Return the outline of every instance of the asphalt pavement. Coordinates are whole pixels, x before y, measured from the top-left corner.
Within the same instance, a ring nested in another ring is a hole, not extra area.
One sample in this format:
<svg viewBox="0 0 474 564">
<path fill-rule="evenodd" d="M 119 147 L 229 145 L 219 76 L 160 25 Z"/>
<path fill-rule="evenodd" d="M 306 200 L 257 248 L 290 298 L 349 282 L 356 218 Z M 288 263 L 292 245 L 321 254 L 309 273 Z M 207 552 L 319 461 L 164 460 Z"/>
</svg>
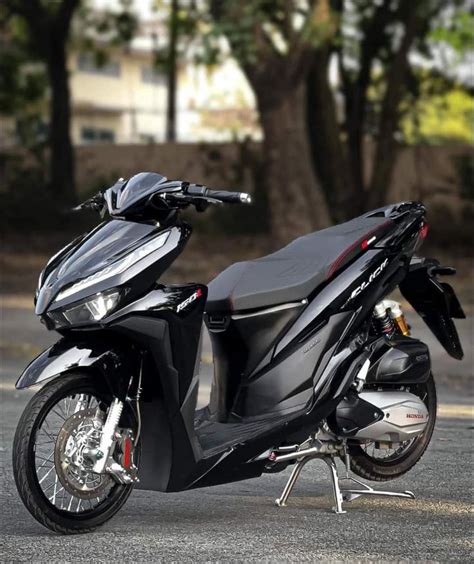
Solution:
<svg viewBox="0 0 474 564">
<path fill-rule="evenodd" d="M 0 456 L 1 506 L 0 561 L 134 562 L 153 561 L 197 562 L 220 561 L 268 561 L 287 562 L 350 560 L 400 561 L 407 560 L 468 562 L 473 560 L 472 507 L 473 480 L 472 358 L 473 318 L 458 323 L 466 354 L 464 361 L 459 362 L 449 358 L 418 319 L 411 317 L 414 334 L 429 343 L 439 391 L 440 411 L 431 446 L 417 466 L 403 478 L 384 484 L 383 488 L 394 491 L 413 490 L 417 499 L 373 498 L 359 499 L 346 506 L 347 514 L 333 515 L 329 477 L 325 466 L 319 461 L 308 463 L 286 508 L 278 508 L 274 504 L 288 477 L 290 470 L 247 481 L 175 494 L 135 491 L 118 515 L 95 533 L 70 537 L 58 536 L 41 527 L 29 514 L 20 502 L 13 482 L 11 466 L 11 444 L 16 425 L 24 406 L 34 391 L 16 391 L 14 383 L 22 369 L 41 349 L 55 341 L 55 335 L 47 332 L 28 307 L 3 307 L 2 314 L 0 393 Z M 200 404 L 205 403 L 209 392 L 209 380 L 212 369 L 209 343 L 206 338 L 202 366 L 203 384 L 200 390 Z"/>
</svg>

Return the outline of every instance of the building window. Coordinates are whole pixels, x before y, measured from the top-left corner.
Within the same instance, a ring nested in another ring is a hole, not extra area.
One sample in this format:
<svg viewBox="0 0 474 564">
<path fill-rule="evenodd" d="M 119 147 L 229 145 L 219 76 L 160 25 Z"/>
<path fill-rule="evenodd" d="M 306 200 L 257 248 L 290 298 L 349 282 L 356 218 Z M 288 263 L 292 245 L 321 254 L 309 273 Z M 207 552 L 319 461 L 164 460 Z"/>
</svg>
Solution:
<svg viewBox="0 0 474 564">
<path fill-rule="evenodd" d="M 150 66 L 141 66 L 141 79 L 143 83 L 157 85 L 164 84 L 164 77 L 162 73 L 160 73 L 154 68 Z"/>
<path fill-rule="evenodd" d="M 107 61 L 102 64 L 97 64 L 96 58 L 89 54 L 81 53 L 77 59 L 77 68 L 82 72 L 102 75 L 110 77 L 120 77 L 120 63 L 116 61 Z"/>
<path fill-rule="evenodd" d="M 81 142 L 85 144 L 110 143 L 115 143 L 115 132 L 112 130 L 100 128 L 90 127 L 83 127 L 81 130 Z"/>
<path fill-rule="evenodd" d="M 140 142 L 149 144 L 153 144 L 156 143 L 156 136 L 152 134 L 140 134 L 139 137 Z"/>
</svg>

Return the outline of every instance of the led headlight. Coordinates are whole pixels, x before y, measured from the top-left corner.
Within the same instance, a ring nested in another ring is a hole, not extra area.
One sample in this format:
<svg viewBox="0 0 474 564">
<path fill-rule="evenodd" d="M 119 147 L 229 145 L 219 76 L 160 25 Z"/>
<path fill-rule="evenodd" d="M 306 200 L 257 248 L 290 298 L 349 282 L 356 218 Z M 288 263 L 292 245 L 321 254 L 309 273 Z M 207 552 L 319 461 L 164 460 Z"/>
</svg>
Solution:
<svg viewBox="0 0 474 564">
<path fill-rule="evenodd" d="M 58 310 L 48 313 L 48 316 L 55 326 L 57 328 L 80 325 L 86 325 L 102 319 L 115 308 L 120 298 L 120 291 L 115 289 L 102 293 L 98 293 L 90 298 L 63 309 Z"/>
<path fill-rule="evenodd" d="M 167 231 L 131 252 L 123 258 L 103 269 L 79 281 L 59 292 L 54 301 L 59 301 L 83 289 L 93 285 L 103 280 L 124 272 L 128 267 L 162 247 L 166 242 L 171 232 Z"/>
</svg>

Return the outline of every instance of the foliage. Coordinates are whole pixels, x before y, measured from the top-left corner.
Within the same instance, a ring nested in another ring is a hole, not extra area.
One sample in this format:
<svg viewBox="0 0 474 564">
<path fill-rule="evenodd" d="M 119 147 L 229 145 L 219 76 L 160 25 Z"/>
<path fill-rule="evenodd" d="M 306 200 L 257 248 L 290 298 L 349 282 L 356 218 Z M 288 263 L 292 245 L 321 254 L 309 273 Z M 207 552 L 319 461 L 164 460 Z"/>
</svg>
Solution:
<svg viewBox="0 0 474 564">
<path fill-rule="evenodd" d="M 48 79 L 49 93 L 48 147 L 49 173 L 46 184 L 50 192 L 60 201 L 70 203 L 75 201 L 74 158 L 70 134 L 71 105 L 68 84 L 67 54 L 70 42 L 72 18 L 78 14 L 80 7 L 83 20 L 86 16 L 84 0 L 58 0 L 54 2 L 45 2 L 41 0 L 3 0 L 0 11 L 5 30 L 2 36 L 6 45 L 15 50 L 16 46 L 20 45 L 24 54 L 40 65 Z M 108 40 L 113 43 L 124 38 L 129 42 L 135 30 L 134 19 L 128 12 L 131 0 L 122 0 L 123 11 L 111 16 L 102 14 L 96 23 L 101 34 L 108 32 Z M 16 98 L 7 109 L 18 112 L 25 110 L 25 97 L 31 102 L 32 90 L 32 80 L 26 81 L 26 87 L 12 77 L 23 77 L 28 67 L 27 59 L 18 57 L 9 59 L 7 78 L 17 87 L 14 92 Z M 33 93 L 38 99 L 42 97 L 44 90 L 36 88 Z"/>
<path fill-rule="evenodd" d="M 438 25 L 433 28 L 429 35 L 429 40 L 435 43 L 444 43 L 454 49 L 458 54 L 463 55 L 469 52 L 473 48 L 474 30 L 474 14 L 469 2 L 458 0 L 457 1 L 448 3 L 448 15 L 444 11 L 443 16 L 447 16 L 438 21 Z"/>
<path fill-rule="evenodd" d="M 90 214 L 76 214 L 71 211 L 71 207 L 59 201 L 48 189 L 48 180 L 44 164 L 32 159 L 29 154 L 24 155 L 0 153 L 0 165 L 4 182 L 10 189 L 0 192 L 0 207 L 2 211 L 0 230 L 2 236 L 18 233 L 25 229 L 27 238 L 37 237 L 42 233 L 48 233 L 56 231 L 66 238 L 68 234 L 76 234 L 90 229 L 98 220 Z"/>
<path fill-rule="evenodd" d="M 93 7 L 93 2 L 89 0 L 83 0 L 75 19 L 71 42 L 78 51 L 92 54 L 98 67 L 104 66 L 109 60 L 111 50 L 127 46 L 132 40 L 138 29 L 138 19 L 133 10 L 133 0 L 118 0 L 118 9 L 114 10 L 97 11 Z"/>
<path fill-rule="evenodd" d="M 0 115 L 11 117 L 15 124 L 15 131 L 17 143 L 38 155 L 45 141 L 45 135 L 42 117 L 45 111 L 45 95 L 47 91 L 47 78 L 44 69 L 31 49 L 23 26 L 18 22 L 11 22 L 7 33 L 0 41 Z M 0 10 L 0 20 L 5 26 L 7 14 L 5 9 Z"/>
<path fill-rule="evenodd" d="M 444 93 L 432 93 L 423 85 L 420 93 L 415 103 L 410 105 L 401 122 L 401 128 L 404 140 L 409 144 L 418 143 L 437 144 L 458 143 L 471 144 L 473 140 L 474 106 L 473 96 L 464 89 L 458 86 Z"/>
<path fill-rule="evenodd" d="M 176 56 L 179 63 L 194 56 L 197 60 L 197 52 L 201 43 L 201 22 L 203 15 L 203 6 L 199 5 L 193 0 L 179 0 L 176 16 L 177 35 Z M 167 74 L 169 71 L 171 43 L 168 37 L 163 38 L 156 35 L 155 40 L 154 58 L 155 68 L 159 71 Z M 154 0 L 153 6 L 157 13 L 171 14 L 172 9 L 171 0 Z"/>
</svg>

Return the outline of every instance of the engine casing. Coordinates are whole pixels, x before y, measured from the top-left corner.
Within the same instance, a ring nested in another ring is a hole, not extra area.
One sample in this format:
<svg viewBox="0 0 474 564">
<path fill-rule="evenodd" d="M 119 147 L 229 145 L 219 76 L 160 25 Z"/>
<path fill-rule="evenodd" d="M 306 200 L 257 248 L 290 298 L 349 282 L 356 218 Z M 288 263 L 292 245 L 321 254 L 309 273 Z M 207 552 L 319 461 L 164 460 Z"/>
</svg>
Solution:
<svg viewBox="0 0 474 564">
<path fill-rule="evenodd" d="M 359 394 L 360 398 L 374 406 L 378 410 L 383 411 L 383 418 L 359 430 L 353 438 L 364 440 L 372 440 L 388 442 L 401 442 L 409 440 L 421 434 L 425 429 L 429 420 L 429 413 L 427 407 L 419 397 L 408 392 L 398 391 L 364 391 Z"/>
</svg>

